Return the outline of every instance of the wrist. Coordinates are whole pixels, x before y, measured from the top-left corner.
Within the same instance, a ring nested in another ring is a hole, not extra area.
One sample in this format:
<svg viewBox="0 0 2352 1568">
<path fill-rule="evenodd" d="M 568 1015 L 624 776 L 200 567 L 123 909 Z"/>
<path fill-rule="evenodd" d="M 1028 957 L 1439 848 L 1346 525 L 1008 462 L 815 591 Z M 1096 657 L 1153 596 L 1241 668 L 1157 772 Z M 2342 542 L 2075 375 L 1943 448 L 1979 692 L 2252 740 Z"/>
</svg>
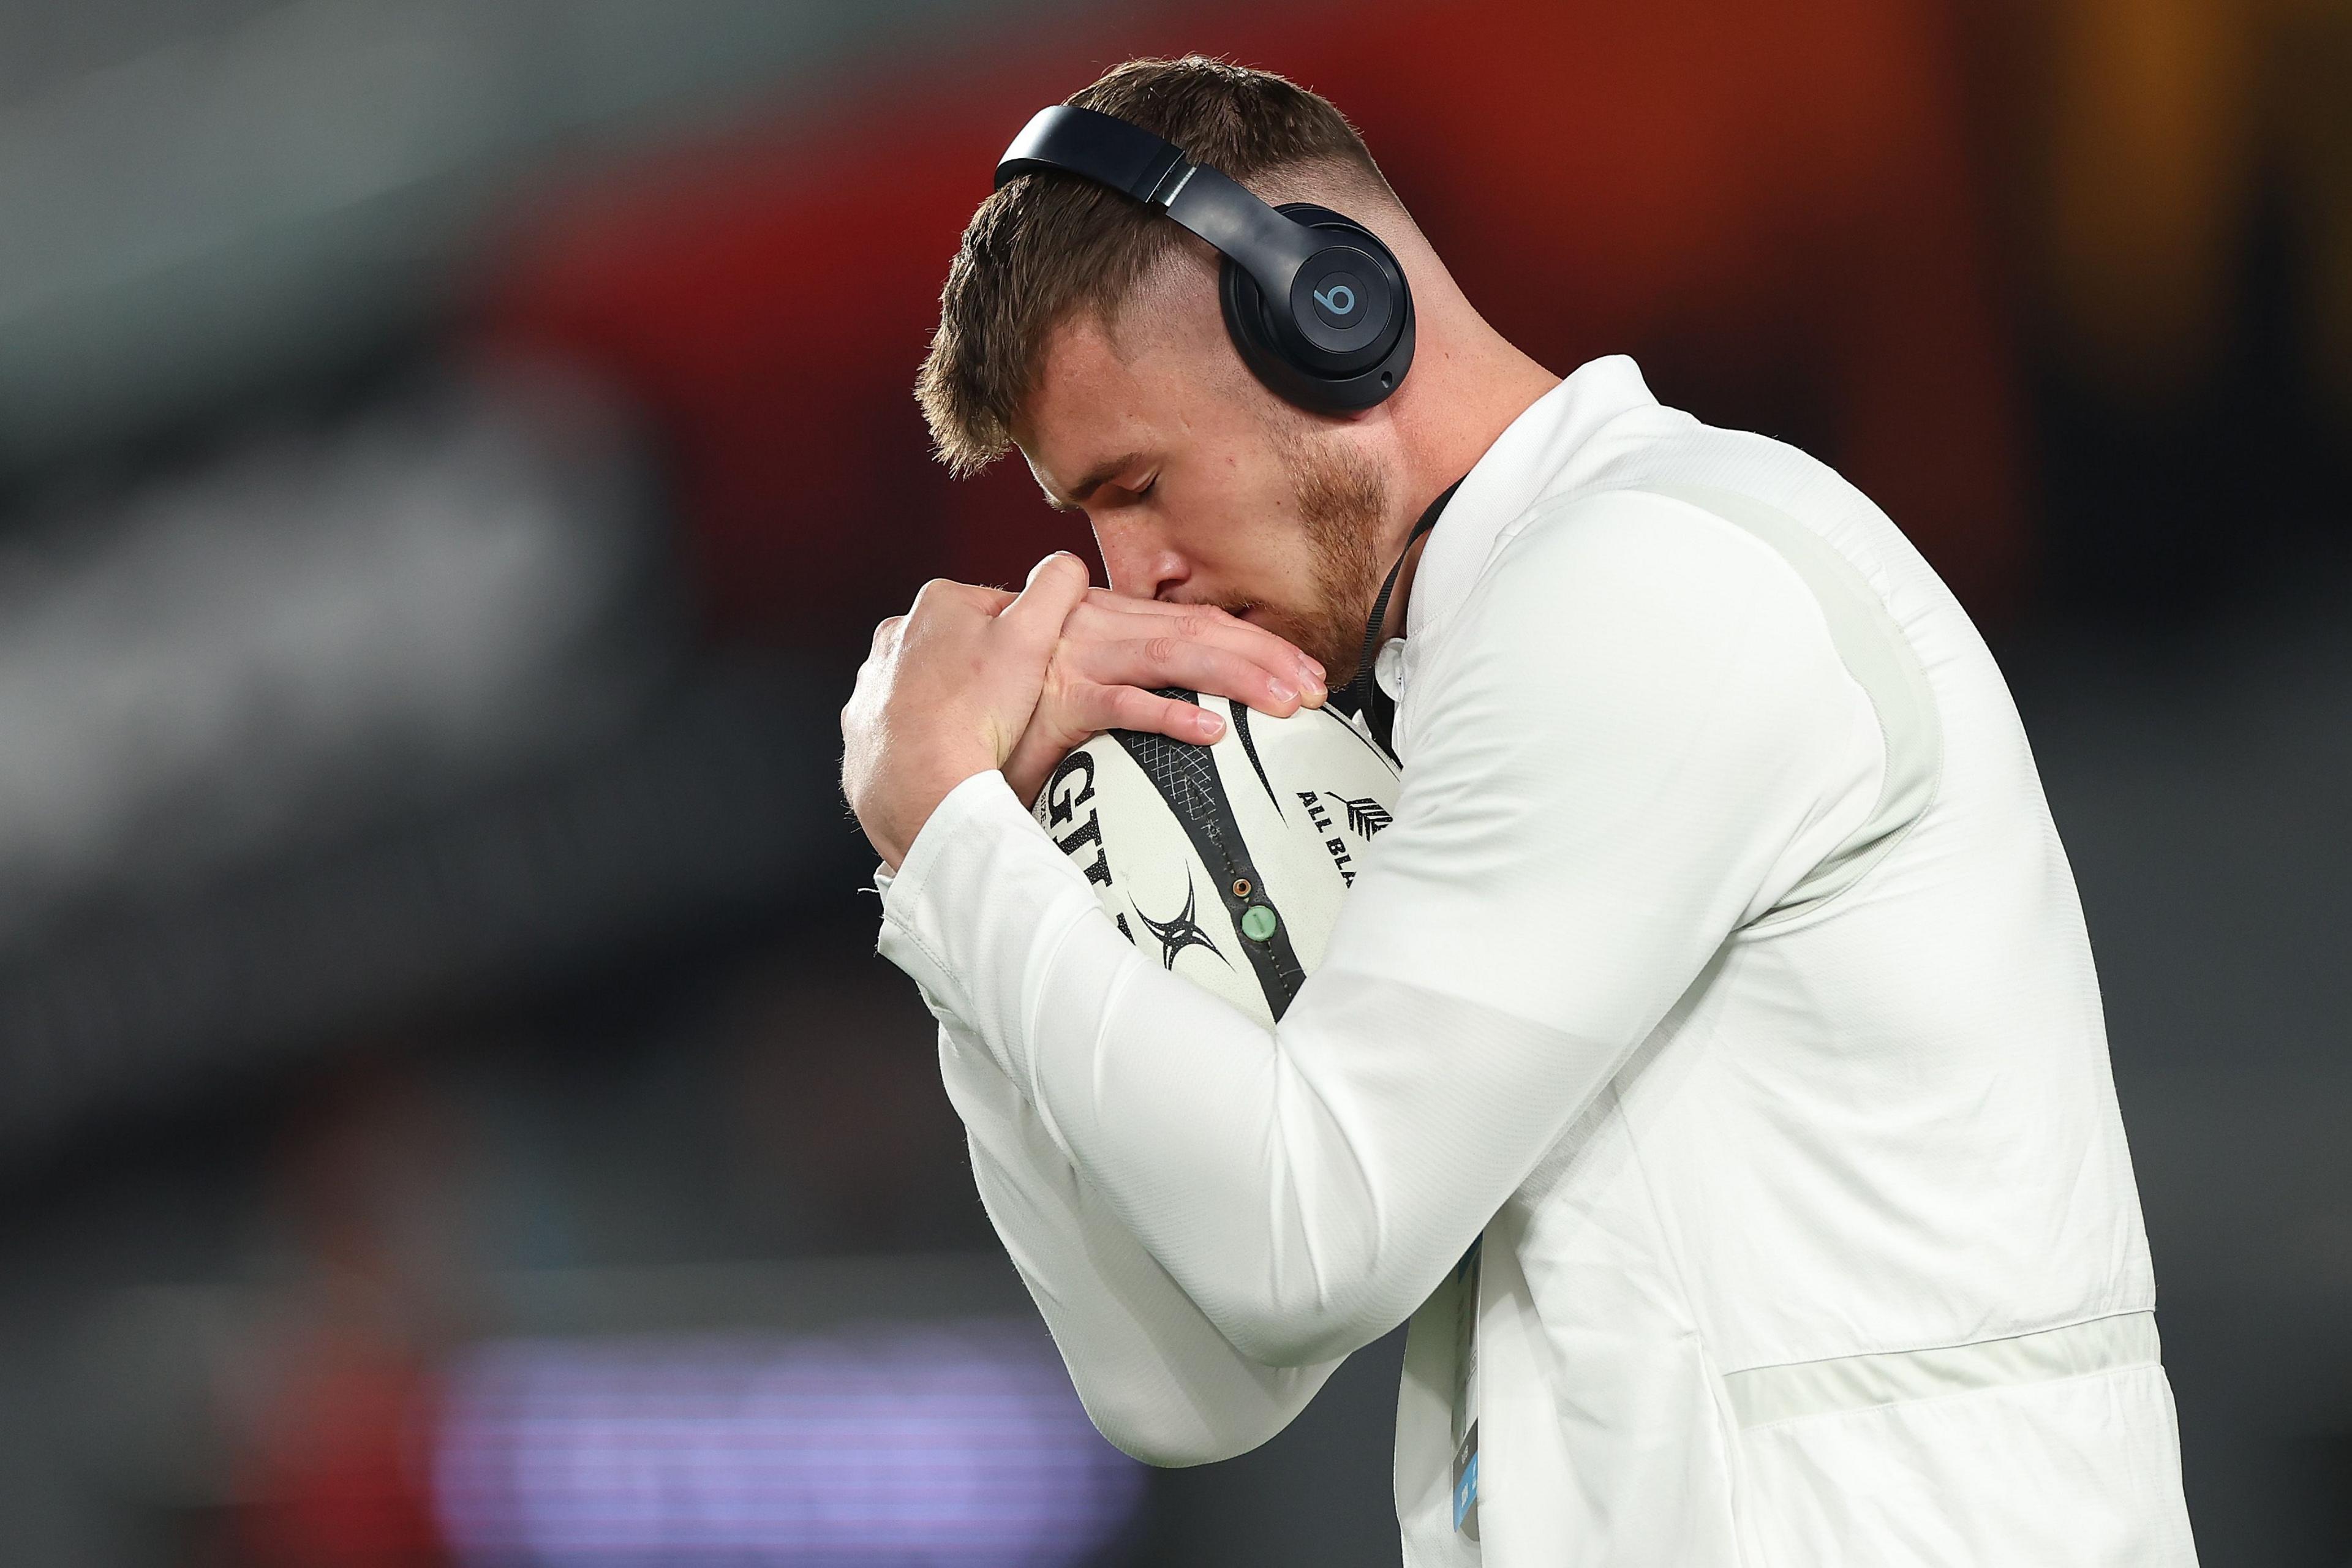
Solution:
<svg viewBox="0 0 2352 1568">
<path fill-rule="evenodd" d="M 998 771 L 991 765 L 968 762 L 927 770 L 916 780 L 903 780 L 885 810 L 871 816 L 860 814 L 860 822 L 873 847 L 892 873 L 898 871 L 920 834 L 948 796 L 971 777 Z"/>
</svg>

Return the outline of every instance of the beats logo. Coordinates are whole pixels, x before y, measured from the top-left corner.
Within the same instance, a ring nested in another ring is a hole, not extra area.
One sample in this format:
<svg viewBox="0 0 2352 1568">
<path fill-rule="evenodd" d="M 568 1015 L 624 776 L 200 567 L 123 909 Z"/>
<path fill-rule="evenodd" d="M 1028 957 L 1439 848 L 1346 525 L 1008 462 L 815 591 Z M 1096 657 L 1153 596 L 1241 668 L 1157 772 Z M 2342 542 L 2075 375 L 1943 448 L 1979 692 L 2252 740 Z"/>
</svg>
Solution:
<svg viewBox="0 0 2352 1568">
<path fill-rule="evenodd" d="M 1355 292 L 1346 284 L 1334 284 L 1328 291 L 1316 290 L 1312 294 L 1318 304 L 1331 314 L 1342 316 L 1351 314 L 1355 308 Z"/>
</svg>

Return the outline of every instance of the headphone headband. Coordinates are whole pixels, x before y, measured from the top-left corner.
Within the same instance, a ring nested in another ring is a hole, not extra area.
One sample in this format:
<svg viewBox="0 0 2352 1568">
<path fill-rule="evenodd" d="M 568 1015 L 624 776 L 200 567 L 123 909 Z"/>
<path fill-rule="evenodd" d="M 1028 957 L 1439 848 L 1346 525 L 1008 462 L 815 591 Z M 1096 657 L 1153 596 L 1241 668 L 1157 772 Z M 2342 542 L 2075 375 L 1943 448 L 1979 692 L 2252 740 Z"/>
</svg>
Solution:
<svg viewBox="0 0 2352 1568">
<path fill-rule="evenodd" d="M 1412 359 L 1413 337 L 1410 290 L 1392 256 L 1369 230 L 1324 209 L 1298 205 L 1277 211 L 1213 166 L 1191 162 L 1174 143 L 1128 121 L 1084 107 L 1055 104 L 1034 115 L 995 165 L 994 187 L 1033 172 L 1062 172 L 1107 186 L 1163 214 L 1215 248 L 1227 262 L 1223 293 L 1228 328 L 1246 363 L 1281 396 L 1327 414 L 1370 406 L 1395 390 Z"/>
<path fill-rule="evenodd" d="M 1160 211 L 1248 272 L 1267 300 L 1287 299 L 1300 268 L 1321 246 L 1311 230 L 1286 217 L 1214 167 L 1191 163 L 1175 145 L 1128 121 L 1085 108 L 1057 104 L 1034 114 L 995 168 L 996 188 L 1022 174 L 1045 169 L 1069 173 L 1112 188 Z"/>
<path fill-rule="evenodd" d="M 1176 170 L 1190 166 L 1177 146 L 1136 125 L 1101 112 L 1070 105 L 1055 105 L 1037 111 L 1015 138 L 995 167 L 994 187 L 1000 189 L 1016 176 L 1040 170 L 1059 170 L 1077 174 L 1122 192 L 1137 201 L 1154 205 L 1160 188 Z"/>
</svg>

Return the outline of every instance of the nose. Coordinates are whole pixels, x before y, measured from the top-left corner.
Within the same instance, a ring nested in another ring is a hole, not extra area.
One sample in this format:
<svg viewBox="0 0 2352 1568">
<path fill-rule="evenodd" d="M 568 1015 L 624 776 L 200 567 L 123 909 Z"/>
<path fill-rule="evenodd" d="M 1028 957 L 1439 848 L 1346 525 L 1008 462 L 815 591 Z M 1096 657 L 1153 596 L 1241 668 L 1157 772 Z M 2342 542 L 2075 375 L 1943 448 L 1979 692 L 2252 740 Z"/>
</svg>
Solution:
<svg viewBox="0 0 2352 1568">
<path fill-rule="evenodd" d="M 1190 579 L 1190 563 L 1146 528 L 1097 522 L 1095 531 L 1111 591 L 1121 595 L 1140 598 L 1165 598 Z"/>
</svg>

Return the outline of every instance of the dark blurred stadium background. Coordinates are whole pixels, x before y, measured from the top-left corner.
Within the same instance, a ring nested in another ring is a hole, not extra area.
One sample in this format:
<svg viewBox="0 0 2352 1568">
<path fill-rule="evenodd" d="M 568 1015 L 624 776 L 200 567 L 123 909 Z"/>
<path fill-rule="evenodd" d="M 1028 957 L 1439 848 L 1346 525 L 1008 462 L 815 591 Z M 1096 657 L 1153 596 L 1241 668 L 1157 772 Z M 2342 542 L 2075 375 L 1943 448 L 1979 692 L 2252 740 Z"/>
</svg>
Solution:
<svg viewBox="0 0 2352 1568">
<path fill-rule="evenodd" d="M 909 385 L 957 232 L 1024 115 L 1125 55 L 1200 49 L 1286 71 L 1342 105 L 1487 314 L 1553 369 L 1630 351 L 1664 402 L 1795 441 L 1839 464 L 1901 521 L 1986 624 L 2021 700 L 2087 906 L 2158 1266 L 2193 1513 L 2210 1565 L 2352 1563 L 2352 9 L 2338 0 L 1480 0 L 1159 5 L 947 0 L 0 0 L 0 1559 L 35 1565 L 807 1563 L 1281 1564 L 1394 1563 L 1386 1468 L 1396 1345 L 1365 1352 L 1289 1435 L 1205 1472 L 1145 1473 L 1093 1437 L 977 1207 L 912 990 L 872 956 L 867 861 L 835 792 L 835 713 L 866 629 L 931 574 L 1004 581 L 1075 535 L 1016 464 L 958 488 L 929 465 Z"/>
</svg>

